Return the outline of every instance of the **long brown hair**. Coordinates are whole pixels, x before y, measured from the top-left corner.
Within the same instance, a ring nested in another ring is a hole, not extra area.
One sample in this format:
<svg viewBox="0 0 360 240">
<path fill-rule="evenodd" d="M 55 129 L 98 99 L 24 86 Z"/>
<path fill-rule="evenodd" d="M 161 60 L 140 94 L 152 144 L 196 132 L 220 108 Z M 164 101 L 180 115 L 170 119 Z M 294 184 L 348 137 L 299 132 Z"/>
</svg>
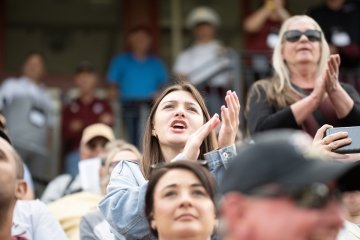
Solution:
<svg viewBox="0 0 360 240">
<path fill-rule="evenodd" d="M 180 84 L 175 84 L 168 87 L 158 96 L 153 105 L 146 123 L 144 136 L 143 143 L 143 155 L 141 167 L 143 173 L 146 180 L 150 177 L 150 173 L 151 165 L 156 164 L 160 162 L 164 162 L 165 160 L 162 154 L 159 142 L 156 136 L 152 135 L 153 124 L 154 116 L 161 100 L 170 93 L 176 91 L 184 91 L 188 92 L 192 95 L 199 105 L 202 111 L 204 119 L 204 123 L 210 120 L 210 116 L 205 104 L 204 99 L 196 88 L 192 85 L 188 83 L 178 83 Z M 216 136 L 213 130 L 205 139 L 200 147 L 200 158 L 203 158 L 204 154 L 215 149 L 217 145 Z"/>
</svg>

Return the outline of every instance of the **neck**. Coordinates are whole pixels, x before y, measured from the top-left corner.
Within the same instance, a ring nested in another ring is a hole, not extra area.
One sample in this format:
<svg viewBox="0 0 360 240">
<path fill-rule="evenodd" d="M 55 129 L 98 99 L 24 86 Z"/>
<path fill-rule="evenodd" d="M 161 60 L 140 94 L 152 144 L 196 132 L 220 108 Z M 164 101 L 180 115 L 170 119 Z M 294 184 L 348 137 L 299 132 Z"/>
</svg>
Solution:
<svg viewBox="0 0 360 240">
<path fill-rule="evenodd" d="M 327 3 L 327 5 L 331 10 L 336 11 L 341 9 L 343 5 L 344 0 L 328 0 Z"/>
<path fill-rule="evenodd" d="M 298 66 L 293 68 L 289 67 L 290 69 L 290 74 L 291 82 L 300 87 L 305 88 L 313 88 L 316 78 L 316 67 L 311 67 L 311 69 L 309 69 L 309 66 Z"/>
<path fill-rule="evenodd" d="M 199 45 L 203 44 L 207 44 L 213 41 L 213 39 L 211 38 L 207 38 L 201 39 L 202 38 L 196 40 L 196 44 L 201 44 Z"/>
<path fill-rule="evenodd" d="M 80 98 L 81 101 L 86 104 L 90 103 L 94 98 L 94 96 L 93 92 L 88 92 L 90 93 L 81 93 Z"/>
<path fill-rule="evenodd" d="M 348 221 L 356 224 L 360 224 L 360 215 L 358 214 L 350 214 L 349 212 L 345 212 L 345 216 L 344 216 L 347 221 L 348 219 Z"/>
<path fill-rule="evenodd" d="M 146 59 L 147 55 L 145 52 L 139 51 L 133 51 L 133 55 L 135 59 L 142 60 Z"/>
<path fill-rule="evenodd" d="M 179 145 L 175 145 L 175 147 L 173 146 L 163 146 L 161 147 L 161 151 L 164 157 L 165 161 L 165 162 L 169 162 L 174 158 L 181 152 L 182 152 L 184 146 L 179 147 Z"/>
<path fill-rule="evenodd" d="M 13 221 L 13 213 L 14 207 L 10 207 L 9 209 L 0 211 L 0 239 L 9 240 L 11 239 L 11 229 Z"/>
</svg>

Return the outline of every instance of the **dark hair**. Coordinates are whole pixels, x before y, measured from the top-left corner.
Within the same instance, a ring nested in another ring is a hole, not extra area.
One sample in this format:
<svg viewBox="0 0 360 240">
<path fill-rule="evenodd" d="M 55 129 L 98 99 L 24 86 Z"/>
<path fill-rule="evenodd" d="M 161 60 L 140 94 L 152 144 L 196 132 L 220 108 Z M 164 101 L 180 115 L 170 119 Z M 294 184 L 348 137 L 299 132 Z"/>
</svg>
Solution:
<svg viewBox="0 0 360 240">
<path fill-rule="evenodd" d="M 33 51 L 29 51 L 25 54 L 23 63 L 26 63 L 30 57 L 33 57 L 31 56 L 36 55 L 40 57 L 45 64 L 46 59 L 45 55 L 43 55 L 45 54 L 39 51 L 31 50 Z"/>
<path fill-rule="evenodd" d="M 149 180 L 145 198 L 145 215 L 150 226 L 152 218 L 153 211 L 154 205 L 154 194 L 155 188 L 160 179 L 167 173 L 172 170 L 177 169 L 181 169 L 186 170 L 194 174 L 198 179 L 213 203 L 215 208 L 216 208 L 215 200 L 216 186 L 214 178 L 208 170 L 197 162 L 186 161 L 182 160 L 183 161 L 177 161 L 169 163 L 166 163 L 153 171 Z M 156 236 L 158 236 L 157 230 L 151 228 L 151 232 Z"/>
<path fill-rule="evenodd" d="M 95 69 L 93 65 L 90 61 L 85 60 L 85 61 L 80 62 L 77 67 L 75 71 L 75 74 L 88 73 L 94 73 L 94 74 L 96 73 Z"/>
<path fill-rule="evenodd" d="M 203 98 L 199 92 L 192 84 L 188 83 L 180 83 L 169 86 L 161 92 L 154 102 L 149 114 L 145 127 L 143 142 L 143 158 L 141 164 L 141 168 L 146 180 L 150 177 L 150 170 L 152 165 L 165 161 L 164 157 L 161 151 L 159 141 L 157 137 L 152 135 L 153 124 L 154 116 L 159 105 L 162 99 L 170 93 L 177 91 L 185 91 L 191 94 L 199 105 L 202 111 L 204 118 L 204 123 L 210 120 L 210 116 L 206 106 Z M 202 160 L 204 154 L 213 150 L 217 147 L 216 136 L 213 130 L 204 140 L 200 147 L 200 154 L 199 156 Z"/>
<path fill-rule="evenodd" d="M 146 33 L 149 37 L 152 37 L 152 31 L 148 26 L 144 25 L 139 25 L 135 26 L 129 29 L 127 33 L 127 36 L 131 35 L 135 33 L 142 32 Z"/>
</svg>

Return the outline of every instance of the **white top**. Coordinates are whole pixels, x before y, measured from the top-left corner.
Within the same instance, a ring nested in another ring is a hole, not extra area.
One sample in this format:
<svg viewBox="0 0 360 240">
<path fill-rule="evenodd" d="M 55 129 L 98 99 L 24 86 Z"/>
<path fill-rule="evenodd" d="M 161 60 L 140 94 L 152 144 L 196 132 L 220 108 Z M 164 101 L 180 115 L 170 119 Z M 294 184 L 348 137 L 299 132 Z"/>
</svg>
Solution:
<svg viewBox="0 0 360 240">
<path fill-rule="evenodd" d="M 359 225 L 352 223 L 348 221 L 344 221 L 344 226 L 340 231 L 338 235 L 336 240 L 360 240 L 360 229 Z"/>
<path fill-rule="evenodd" d="M 50 213 L 45 204 L 38 200 L 18 200 L 14 210 L 12 232 L 12 237 L 23 237 L 20 239 L 33 240 L 46 240 L 50 239 L 55 240 L 62 240 L 67 238 L 59 223 L 51 213 Z"/>
<path fill-rule="evenodd" d="M 231 63 L 229 58 L 227 56 L 227 50 L 217 41 L 212 41 L 205 44 L 196 44 L 190 47 L 181 53 L 177 58 L 174 65 L 173 73 L 179 74 L 186 75 L 189 80 L 192 84 L 197 85 L 209 79 L 209 85 L 214 86 L 224 86 L 224 84 L 228 83 L 230 76 L 229 71 L 225 71 L 221 73 L 217 74 L 216 73 L 229 67 Z"/>
<path fill-rule="evenodd" d="M 1 87 L 0 92 L 0 109 L 2 109 L 4 101 L 5 100 L 7 104 L 10 104 L 13 99 L 17 97 L 22 97 L 26 96 L 30 97 L 39 103 L 47 104 L 48 109 L 52 108 L 51 102 L 52 102 L 44 87 L 35 83 L 27 77 L 24 76 L 19 78 L 9 78 L 5 80 Z"/>
</svg>

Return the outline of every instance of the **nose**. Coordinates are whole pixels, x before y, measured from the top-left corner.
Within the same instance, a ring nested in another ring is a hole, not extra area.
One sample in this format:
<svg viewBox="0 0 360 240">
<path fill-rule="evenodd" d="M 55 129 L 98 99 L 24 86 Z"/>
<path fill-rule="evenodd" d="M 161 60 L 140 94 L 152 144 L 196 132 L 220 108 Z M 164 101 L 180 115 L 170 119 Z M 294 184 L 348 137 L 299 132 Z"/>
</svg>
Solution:
<svg viewBox="0 0 360 240">
<path fill-rule="evenodd" d="M 300 40 L 298 41 L 309 41 L 309 40 L 305 34 L 303 34 L 300 36 Z"/>
<path fill-rule="evenodd" d="M 192 206 L 192 200 L 190 195 L 186 193 L 183 193 L 181 196 L 180 202 L 180 206 L 183 207 L 188 207 Z"/>
<path fill-rule="evenodd" d="M 180 106 L 176 109 L 175 114 L 175 116 L 180 117 L 178 116 L 185 117 L 185 112 L 182 106 L 181 108 Z"/>
</svg>

